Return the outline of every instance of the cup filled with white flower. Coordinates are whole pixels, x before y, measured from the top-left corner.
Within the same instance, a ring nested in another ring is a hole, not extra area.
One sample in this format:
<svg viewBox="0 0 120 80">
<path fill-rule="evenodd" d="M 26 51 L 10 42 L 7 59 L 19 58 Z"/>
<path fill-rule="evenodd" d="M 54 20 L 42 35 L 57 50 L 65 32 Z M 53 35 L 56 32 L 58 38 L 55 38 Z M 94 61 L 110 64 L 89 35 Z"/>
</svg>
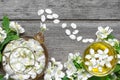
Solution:
<svg viewBox="0 0 120 80">
<path fill-rule="evenodd" d="M 30 39 L 26 40 L 22 38 L 20 38 L 20 39 L 12 41 L 9 43 L 8 43 L 3 52 L 3 58 L 2 65 L 3 63 L 3 68 L 8 75 L 9 73 L 10 78 L 12 78 L 16 80 L 21 80 L 32 79 L 36 79 L 42 76 L 47 64 L 47 54 L 45 50 L 46 50 L 45 47 L 44 47 L 37 41 L 33 39 Z"/>
<path fill-rule="evenodd" d="M 21 33 L 25 32 L 24 28 L 23 28 L 16 22 L 10 22 L 7 16 L 6 15 L 3 19 L 2 28 L 0 28 L 1 31 L 2 29 L 2 34 L 4 34 L 2 38 L 1 37 L 0 50 L 2 57 L 2 61 L 1 59 L 2 65 L 2 71 L 3 69 L 6 75 L 4 76 L 5 80 L 13 79 L 16 80 L 37 80 L 41 77 L 42 77 L 47 66 L 48 60 L 48 55 L 47 50 L 44 44 L 44 36 L 42 32 L 37 33 L 36 35 L 32 37 L 33 36 L 27 36 L 21 37 L 20 34 Z M 41 28 L 42 30 L 44 29 L 42 28 Z"/>
<path fill-rule="evenodd" d="M 100 77 L 105 76 L 111 73 L 114 69 L 117 63 L 117 56 L 116 52 L 113 47 L 109 44 L 104 42 L 95 42 L 93 43 L 87 47 L 87 48 L 84 53 L 84 64 L 85 68 L 87 71 L 95 76 L 99 76 Z"/>
</svg>

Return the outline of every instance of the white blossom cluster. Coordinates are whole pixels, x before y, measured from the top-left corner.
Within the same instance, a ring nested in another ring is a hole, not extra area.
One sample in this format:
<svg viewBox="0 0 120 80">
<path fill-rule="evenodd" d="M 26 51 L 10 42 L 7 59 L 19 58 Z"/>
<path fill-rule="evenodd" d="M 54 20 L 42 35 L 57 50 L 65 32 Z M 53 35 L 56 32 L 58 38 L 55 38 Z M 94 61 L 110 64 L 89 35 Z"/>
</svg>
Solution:
<svg viewBox="0 0 120 80">
<path fill-rule="evenodd" d="M 76 54 L 71 53 L 70 52 L 68 56 L 68 60 L 64 65 L 64 66 L 67 70 L 66 71 L 67 76 L 70 80 L 89 80 L 87 79 L 93 76 L 86 71 L 84 71 L 86 70 L 82 68 L 78 69 L 76 67 L 73 61 L 75 60 L 78 64 L 81 64 L 83 61 L 81 57 L 80 58 L 80 53 L 74 53 Z M 74 79 L 74 78 L 75 78 L 76 79 Z"/>
<path fill-rule="evenodd" d="M 111 68 L 112 66 L 111 61 L 113 60 L 113 56 L 109 56 L 108 52 L 109 54 L 109 49 L 106 48 L 105 50 L 98 49 L 96 53 L 95 50 L 91 48 L 89 52 L 89 54 L 88 54 L 84 57 L 88 60 L 85 61 L 85 65 L 87 65 L 89 71 L 91 71 L 96 68 L 97 68 L 99 72 L 102 72 L 104 67 Z"/>
<path fill-rule="evenodd" d="M 84 68 L 79 68 L 81 69 L 76 68 L 76 67 L 73 62 L 74 60 L 79 64 L 81 64 L 83 60 L 82 59 L 80 56 L 80 53 L 72 54 L 74 53 L 69 53 L 68 60 L 68 61 L 64 63 L 64 68 L 66 69 L 64 74 L 63 70 L 62 72 L 63 68 L 63 64 L 62 66 L 61 62 L 54 61 L 56 60 L 53 58 L 51 58 L 51 60 L 48 65 L 48 67 L 45 73 L 44 80 L 63 80 L 61 79 L 65 76 L 71 80 L 89 80 L 87 79 L 93 76 L 86 71 L 85 70 Z"/>
<path fill-rule="evenodd" d="M 53 58 L 50 59 L 52 60 L 48 63 L 48 67 L 45 73 L 44 80 L 62 80 L 62 79 L 65 75 L 63 71 L 62 72 L 63 66 L 61 63 L 62 62 L 58 62 Z"/>
<path fill-rule="evenodd" d="M 5 30 L 3 30 L 0 26 L 0 43 L 2 43 L 7 36 L 7 32 L 6 34 Z"/>
<path fill-rule="evenodd" d="M 16 34 L 24 33 L 25 32 L 24 28 L 20 27 L 22 26 L 17 23 L 18 22 L 11 21 L 9 25 L 10 27 L 9 28 L 14 31 L 18 33 Z M 7 36 L 7 35 L 6 31 L 1 28 L 3 27 L 0 27 L 0 42 L 2 43 L 5 39 Z"/>
<path fill-rule="evenodd" d="M 108 38 L 108 36 L 112 33 L 113 29 L 112 29 L 108 26 L 104 28 L 101 26 L 99 28 L 98 26 L 98 31 L 96 33 L 97 38 L 96 41 L 103 41 L 109 44 L 114 47 L 117 45 L 118 46 L 120 46 L 119 44 L 120 44 L 118 40 L 115 38 Z M 120 64 L 120 52 L 118 55 L 117 53 L 118 60 L 118 64 Z M 107 38 L 109 39 L 106 39 Z"/>
<path fill-rule="evenodd" d="M 16 34 L 23 33 L 25 32 L 24 28 L 22 28 L 22 26 L 17 23 L 18 22 L 11 21 L 9 25 L 11 30 L 12 30 L 16 32 L 18 33 Z"/>
<path fill-rule="evenodd" d="M 118 60 L 118 64 L 120 64 L 120 54 L 117 54 Z"/>
<path fill-rule="evenodd" d="M 41 45 L 36 40 L 32 39 L 30 39 L 27 41 L 22 38 L 19 38 L 21 39 L 10 41 L 12 42 L 8 43 L 3 52 L 3 58 L 2 62 L 4 69 L 9 76 L 14 79 L 17 80 L 35 79 L 37 76 L 37 75 L 41 73 L 45 66 L 45 58 L 44 51 Z"/>
<path fill-rule="evenodd" d="M 113 39 L 107 37 L 112 33 L 113 29 L 112 29 L 108 26 L 104 28 L 101 26 L 99 28 L 98 26 L 98 31 L 96 33 L 97 38 L 96 41 L 104 41 L 112 46 L 116 46 L 114 45 L 119 44 L 119 41 L 117 39 L 113 38 Z M 107 38 L 108 38 L 108 39 L 107 40 Z"/>
</svg>

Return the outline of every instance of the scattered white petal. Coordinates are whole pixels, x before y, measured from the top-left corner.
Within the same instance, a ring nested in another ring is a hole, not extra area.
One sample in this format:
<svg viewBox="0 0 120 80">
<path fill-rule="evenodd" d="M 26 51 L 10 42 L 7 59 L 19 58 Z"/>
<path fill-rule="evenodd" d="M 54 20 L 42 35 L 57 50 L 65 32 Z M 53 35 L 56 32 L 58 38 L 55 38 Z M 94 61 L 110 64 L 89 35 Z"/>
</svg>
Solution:
<svg viewBox="0 0 120 80">
<path fill-rule="evenodd" d="M 88 62 L 85 62 L 85 65 L 90 65 L 90 62 L 86 61 Z"/>
<path fill-rule="evenodd" d="M 62 28 L 66 28 L 67 27 L 67 23 L 63 23 L 62 26 Z"/>
<path fill-rule="evenodd" d="M 37 75 L 38 74 L 34 73 L 32 75 L 31 73 L 31 78 L 34 79 L 35 79 Z"/>
<path fill-rule="evenodd" d="M 97 50 L 98 54 L 103 54 L 103 51 L 99 49 Z"/>
<path fill-rule="evenodd" d="M 71 35 L 71 31 L 68 29 L 65 30 L 66 35 Z"/>
<path fill-rule="evenodd" d="M 94 42 L 94 39 L 90 39 L 88 40 L 90 43 Z"/>
<path fill-rule="evenodd" d="M 117 56 L 120 60 L 120 54 L 117 54 Z"/>
<path fill-rule="evenodd" d="M 99 67 L 98 69 L 101 73 L 102 71 L 102 67 Z"/>
<path fill-rule="evenodd" d="M 77 41 L 81 41 L 82 40 L 82 36 L 78 36 L 77 39 Z"/>
<path fill-rule="evenodd" d="M 52 12 L 52 10 L 50 9 L 45 9 L 45 12 L 49 14 L 53 13 Z"/>
<path fill-rule="evenodd" d="M 44 22 L 46 21 L 46 19 L 45 15 L 41 15 L 41 21 Z"/>
<path fill-rule="evenodd" d="M 76 27 L 78 26 L 74 23 L 71 23 L 71 27 L 74 29 L 78 28 Z"/>
<path fill-rule="evenodd" d="M 53 22 L 56 24 L 60 23 L 60 20 L 59 19 L 55 19 Z"/>
<path fill-rule="evenodd" d="M 70 37 L 69 35 L 70 39 L 75 40 L 76 38 L 76 36 L 74 35 L 70 35 Z"/>
<path fill-rule="evenodd" d="M 92 67 L 90 66 L 88 67 L 89 71 L 92 71 Z"/>
<path fill-rule="evenodd" d="M 105 65 L 105 61 L 100 61 L 102 62 L 99 62 L 101 66 L 104 66 Z"/>
<path fill-rule="evenodd" d="M 107 57 L 108 62 L 109 61 L 112 61 L 113 57 L 114 56 L 111 56 Z"/>
<path fill-rule="evenodd" d="M 53 19 L 53 16 L 51 15 L 47 15 L 48 20 L 49 19 Z"/>
<path fill-rule="evenodd" d="M 88 39 L 83 39 L 82 41 L 83 43 L 87 43 L 88 41 Z"/>
<path fill-rule="evenodd" d="M 43 11 L 45 10 L 41 9 L 39 10 L 38 11 L 38 15 L 41 15 L 45 12 Z"/>
<path fill-rule="evenodd" d="M 109 50 L 107 47 L 104 51 L 105 55 L 106 54 L 110 51 Z"/>
<path fill-rule="evenodd" d="M 3 77 L 7 80 L 9 79 L 9 74 L 7 74 Z"/>
<path fill-rule="evenodd" d="M 91 55 L 86 55 L 85 58 L 87 59 L 91 59 Z"/>
<path fill-rule="evenodd" d="M 53 15 L 52 13 L 53 18 L 58 18 L 59 16 L 59 15 L 54 13 Z"/>
<path fill-rule="evenodd" d="M 106 67 L 111 68 L 112 67 L 111 63 L 106 63 Z"/>
<path fill-rule="evenodd" d="M 75 30 L 71 33 L 74 34 L 78 34 L 79 30 Z"/>
<path fill-rule="evenodd" d="M 90 50 L 90 54 L 95 54 L 95 50 L 91 48 Z"/>
</svg>

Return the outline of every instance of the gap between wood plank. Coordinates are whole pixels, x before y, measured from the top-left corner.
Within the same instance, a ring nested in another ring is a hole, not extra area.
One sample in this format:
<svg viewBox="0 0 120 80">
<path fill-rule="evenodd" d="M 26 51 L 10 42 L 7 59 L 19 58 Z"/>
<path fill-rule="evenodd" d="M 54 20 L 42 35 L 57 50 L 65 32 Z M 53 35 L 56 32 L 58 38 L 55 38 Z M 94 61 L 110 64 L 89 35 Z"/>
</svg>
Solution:
<svg viewBox="0 0 120 80">
<path fill-rule="evenodd" d="M 120 21 L 120 19 L 59 19 L 62 21 Z M 42 21 L 39 19 L 9 19 L 12 21 Z M 54 20 L 47 19 L 47 21 L 52 21 Z M 3 20 L 1 19 L 0 19 L 1 22 Z"/>
</svg>

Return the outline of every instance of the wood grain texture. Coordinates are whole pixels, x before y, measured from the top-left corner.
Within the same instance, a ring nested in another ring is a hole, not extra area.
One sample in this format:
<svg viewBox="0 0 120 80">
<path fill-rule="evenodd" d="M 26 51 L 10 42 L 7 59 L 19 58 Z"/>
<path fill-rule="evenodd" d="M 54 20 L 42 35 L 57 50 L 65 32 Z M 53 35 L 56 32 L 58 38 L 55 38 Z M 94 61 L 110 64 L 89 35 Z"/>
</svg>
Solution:
<svg viewBox="0 0 120 80">
<path fill-rule="evenodd" d="M 1 0 L 0 3 L 0 19 L 1 19 L 3 15 L 7 15 L 12 19 L 40 19 L 37 15 L 37 10 L 43 8 L 43 9 L 47 8 L 51 8 L 53 11 L 54 12 L 59 14 L 60 15 L 60 19 L 120 19 L 120 0 Z"/>
</svg>

